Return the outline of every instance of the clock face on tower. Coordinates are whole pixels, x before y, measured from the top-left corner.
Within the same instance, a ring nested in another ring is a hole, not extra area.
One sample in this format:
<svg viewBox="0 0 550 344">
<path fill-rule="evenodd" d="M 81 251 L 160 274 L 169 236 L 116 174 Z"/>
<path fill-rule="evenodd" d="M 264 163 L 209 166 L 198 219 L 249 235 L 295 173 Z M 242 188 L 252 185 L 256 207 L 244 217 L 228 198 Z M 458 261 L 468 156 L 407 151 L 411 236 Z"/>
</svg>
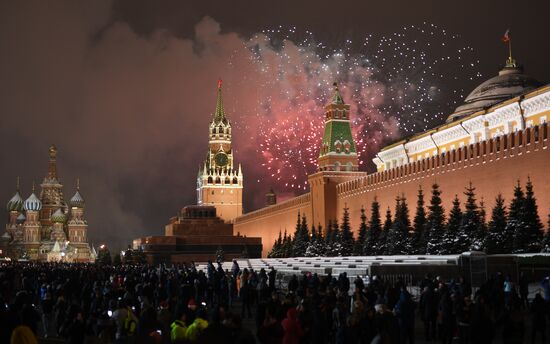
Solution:
<svg viewBox="0 0 550 344">
<path fill-rule="evenodd" d="M 223 167 L 227 165 L 228 161 L 228 157 L 226 153 L 222 152 L 218 152 L 215 156 L 214 158 L 216 163 L 216 165 Z"/>
</svg>

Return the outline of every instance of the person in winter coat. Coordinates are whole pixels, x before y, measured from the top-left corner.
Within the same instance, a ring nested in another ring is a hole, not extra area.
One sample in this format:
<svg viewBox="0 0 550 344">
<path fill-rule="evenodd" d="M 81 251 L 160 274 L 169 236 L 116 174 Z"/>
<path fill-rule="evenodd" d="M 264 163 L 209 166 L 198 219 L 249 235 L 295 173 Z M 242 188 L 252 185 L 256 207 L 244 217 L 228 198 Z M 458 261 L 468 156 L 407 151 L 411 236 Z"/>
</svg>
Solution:
<svg viewBox="0 0 550 344">
<path fill-rule="evenodd" d="M 429 341 L 436 338 L 436 328 L 438 305 L 437 295 L 435 293 L 431 285 L 427 285 L 425 286 L 420 298 L 419 308 L 420 318 L 424 324 L 425 334 L 425 340 Z"/>
<path fill-rule="evenodd" d="M 400 329 L 400 342 L 404 343 L 408 342 L 412 344 L 414 343 L 414 335 L 415 313 L 415 305 L 412 299 L 410 294 L 405 287 L 402 287 L 399 300 L 396 304 L 394 308 L 394 312 L 398 320 L 399 325 Z"/>
<path fill-rule="evenodd" d="M 282 325 L 284 333 L 282 344 L 299 344 L 300 339 L 303 335 L 303 331 L 300 323 L 297 318 L 297 310 L 293 307 L 287 310 L 287 317 L 282 321 Z"/>
<path fill-rule="evenodd" d="M 170 325 L 170 338 L 172 343 L 182 343 L 186 339 L 186 335 L 187 327 L 185 322 L 186 320 L 186 314 L 184 311 L 180 310 L 177 315 L 177 319 Z"/>
<path fill-rule="evenodd" d="M 200 336 L 207 328 L 209 324 L 206 318 L 206 312 L 202 309 L 197 312 L 197 316 L 191 325 L 189 325 L 186 331 L 186 339 L 191 342 L 197 342 Z"/>
<path fill-rule="evenodd" d="M 537 293 L 535 297 L 532 302 L 531 309 L 532 324 L 531 325 L 532 330 L 531 335 L 531 343 L 535 343 L 537 333 L 541 332 L 542 343 L 546 343 L 546 337 L 545 333 L 546 323 L 546 308 L 545 303 L 540 293 Z"/>
<path fill-rule="evenodd" d="M 438 307 L 438 321 L 440 337 L 442 343 L 447 344 L 452 342 L 454 331 L 455 320 L 453 312 L 453 305 L 451 297 L 448 289 L 444 283 L 440 283 L 439 292 L 440 290 L 440 297 Z"/>
</svg>

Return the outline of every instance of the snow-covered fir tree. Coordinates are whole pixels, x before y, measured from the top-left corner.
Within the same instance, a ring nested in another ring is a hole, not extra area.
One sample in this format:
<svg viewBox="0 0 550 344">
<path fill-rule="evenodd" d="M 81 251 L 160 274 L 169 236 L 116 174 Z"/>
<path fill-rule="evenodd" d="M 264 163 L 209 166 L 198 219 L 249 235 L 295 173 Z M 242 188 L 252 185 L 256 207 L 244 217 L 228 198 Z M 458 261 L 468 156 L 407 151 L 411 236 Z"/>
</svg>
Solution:
<svg viewBox="0 0 550 344">
<path fill-rule="evenodd" d="M 482 231 L 481 223 L 478 205 L 477 206 L 475 195 L 475 188 L 470 181 L 468 188 L 466 186 L 464 194 L 466 196 L 465 209 L 460 229 L 456 247 L 456 253 L 460 253 L 471 250 L 478 251 L 483 250 L 484 233 Z"/>
<path fill-rule="evenodd" d="M 388 253 L 387 244 L 388 233 L 390 232 L 393 223 L 390 208 L 388 207 L 386 211 L 385 219 L 383 228 L 379 236 L 378 245 L 378 255 L 386 255 L 391 253 Z"/>
<path fill-rule="evenodd" d="M 494 254 L 511 253 L 512 246 L 509 244 L 513 242 L 513 232 L 507 233 L 506 229 L 507 219 L 507 215 L 504 198 L 499 193 L 495 200 L 495 205 L 492 210 L 491 219 L 488 225 L 488 233 L 485 242 L 485 252 L 488 254 Z"/>
<path fill-rule="evenodd" d="M 295 232 L 294 237 L 292 249 L 292 257 L 301 257 L 305 255 L 306 250 L 309 243 L 309 234 L 308 230 L 307 221 L 304 215 L 300 218 L 300 213 L 298 213 L 298 218 Z"/>
<path fill-rule="evenodd" d="M 370 220 L 368 226 L 369 230 L 368 230 L 365 242 L 363 246 L 363 254 L 368 256 L 373 255 L 383 254 L 383 248 L 382 251 L 380 247 L 381 242 L 382 226 L 380 214 L 380 205 L 375 197 L 371 205 L 371 213 Z M 390 218 L 391 221 L 391 215 Z"/>
<path fill-rule="evenodd" d="M 322 231 L 322 227 L 319 223 L 318 229 L 316 231 L 312 226 L 312 233 L 315 233 L 315 235 L 312 235 L 312 240 L 310 240 L 310 242 L 306 251 L 306 256 L 310 257 L 323 256 L 325 255 L 325 243 Z"/>
<path fill-rule="evenodd" d="M 394 255 L 402 255 L 410 253 L 410 243 L 409 239 L 410 223 L 408 207 L 404 196 L 396 198 L 396 207 L 394 220 L 391 228 L 388 234 L 386 247 L 389 254 Z"/>
<path fill-rule="evenodd" d="M 516 186 L 514 188 L 514 196 L 511 202 L 509 207 L 508 218 L 506 228 L 506 233 L 513 233 L 511 242 L 507 243 L 507 247 L 511 248 L 511 252 L 517 252 L 516 248 L 521 252 L 523 252 L 523 248 L 521 246 L 520 240 L 516 241 L 518 239 L 523 239 L 523 231 L 525 227 L 523 212 L 524 214 L 525 195 L 518 179 Z"/>
<path fill-rule="evenodd" d="M 318 256 L 315 251 L 315 248 L 317 244 L 317 232 L 314 226 L 312 225 L 309 239 L 305 254 L 306 257 L 311 257 Z"/>
<path fill-rule="evenodd" d="M 367 236 L 368 227 L 367 226 L 367 216 L 366 216 L 364 207 L 361 207 L 360 211 L 361 215 L 360 217 L 361 221 L 359 228 L 357 240 L 355 242 L 354 246 L 353 255 L 358 256 L 364 255 L 363 250 L 364 246 L 366 242 Z"/>
<path fill-rule="evenodd" d="M 486 216 L 487 218 L 485 203 L 483 195 L 480 200 L 480 204 L 479 206 L 480 212 L 479 210 L 480 218 L 480 225 L 483 230 L 483 237 L 486 237 L 487 233 L 487 221 Z"/>
<path fill-rule="evenodd" d="M 424 206 L 424 196 L 423 191 L 421 187 L 419 187 L 417 198 L 416 212 L 413 223 L 413 229 L 414 231 L 411 240 L 411 247 L 412 253 L 417 254 L 425 254 L 426 252 L 427 239 L 425 235 L 426 219 L 426 212 Z"/>
<path fill-rule="evenodd" d="M 283 239 L 283 243 L 281 251 L 282 257 L 286 258 L 292 256 L 292 252 L 293 244 L 291 235 L 287 235 L 287 232 L 285 228 Z"/>
<path fill-rule="evenodd" d="M 332 254 L 332 245 L 334 238 L 333 232 L 333 227 L 332 220 L 329 220 L 327 227 L 326 234 L 324 240 L 324 255 L 327 256 L 331 256 Z"/>
<path fill-rule="evenodd" d="M 453 201 L 453 205 L 449 214 L 449 218 L 446 225 L 446 230 L 444 236 L 444 242 L 442 254 L 450 254 L 461 253 L 459 239 L 460 241 L 460 229 L 463 216 L 462 211 L 460 207 L 460 201 L 456 194 Z"/>
<path fill-rule="evenodd" d="M 351 256 L 353 252 L 354 245 L 354 241 L 353 234 L 351 230 L 349 218 L 349 209 L 345 205 L 343 214 L 342 219 L 340 234 L 341 252 L 339 253 L 343 256 Z"/>
<path fill-rule="evenodd" d="M 538 214 L 538 208 L 534 194 L 533 185 L 529 177 L 526 186 L 525 197 L 523 203 L 522 221 L 525 227 L 520 230 L 516 229 L 514 237 L 514 253 L 533 253 L 541 251 L 541 244 L 543 232 L 543 227 Z"/>
<path fill-rule="evenodd" d="M 282 253 L 281 251 L 283 242 L 281 229 L 279 232 L 279 235 L 274 244 L 271 251 L 268 254 L 268 258 L 278 258 L 282 257 Z"/>
<path fill-rule="evenodd" d="M 430 204 L 428 208 L 429 212 L 427 220 L 427 224 L 426 228 L 428 241 L 427 244 L 426 253 L 432 255 L 442 254 L 443 250 L 443 242 L 445 219 L 444 209 L 441 204 L 441 192 L 437 183 L 432 185 Z"/>
<path fill-rule="evenodd" d="M 331 251 L 331 256 L 343 256 L 342 234 L 342 233 L 339 229 L 338 221 L 334 220 L 332 223 L 333 228 L 332 229 L 331 234 L 332 232 L 332 238 L 330 247 Z"/>
</svg>

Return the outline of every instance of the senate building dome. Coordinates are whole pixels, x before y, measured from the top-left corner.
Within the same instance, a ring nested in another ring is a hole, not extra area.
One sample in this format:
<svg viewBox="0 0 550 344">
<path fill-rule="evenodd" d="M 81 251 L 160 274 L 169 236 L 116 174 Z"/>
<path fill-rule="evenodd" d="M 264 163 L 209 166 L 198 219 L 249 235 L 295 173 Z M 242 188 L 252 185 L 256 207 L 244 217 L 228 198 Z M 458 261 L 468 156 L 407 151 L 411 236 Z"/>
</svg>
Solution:
<svg viewBox="0 0 550 344">
<path fill-rule="evenodd" d="M 515 60 L 509 60 L 504 68 L 500 71 L 498 75 L 487 80 L 475 88 L 466 98 L 463 104 L 457 107 L 454 113 L 449 116 L 446 121 L 448 123 L 467 116 L 473 113 L 490 107 L 501 102 L 540 87 L 544 84 L 523 73 L 523 68 L 515 63 Z"/>
</svg>

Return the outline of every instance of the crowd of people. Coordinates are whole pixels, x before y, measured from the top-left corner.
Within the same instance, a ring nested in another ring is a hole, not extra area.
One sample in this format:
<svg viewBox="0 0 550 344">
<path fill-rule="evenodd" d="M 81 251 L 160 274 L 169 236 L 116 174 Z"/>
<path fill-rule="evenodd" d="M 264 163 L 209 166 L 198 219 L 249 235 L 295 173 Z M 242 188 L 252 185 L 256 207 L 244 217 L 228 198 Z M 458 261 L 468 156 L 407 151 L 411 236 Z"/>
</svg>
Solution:
<svg viewBox="0 0 550 344">
<path fill-rule="evenodd" d="M 550 296 L 550 278 L 542 280 L 540 291 L 532 299 L 528 298 L 528 279 L 523 274 L 517 284 L 501 274 L 489 278 L 484 285 L 474 291 L 464 279 L 446 280 L 428 275 L 414 287 L 420 292 L 411 294 L 412 288 L 400 280 L 389 283 L 381 276 L 349 279 L 344 272 L 338 276 L 309 274 L 291 276 L 282 289 L 274 269 L 257 271 L 240 267 L 235 260 L 231 270 L 223 270 L 222 265 L 209 262 L 205 272 L 197 270 L 194 264 L 175 266 L 117 265 L 10 262 L 0 263 L 0 317 L 0 343 L 33 344 L 40 338 L 51 338 L 68 343 L 280 343 L 414 343 L 415 339 L 445 343 L 490 343 L 498 340 L 506 343 L 545 342 Z"/>
</svg>

